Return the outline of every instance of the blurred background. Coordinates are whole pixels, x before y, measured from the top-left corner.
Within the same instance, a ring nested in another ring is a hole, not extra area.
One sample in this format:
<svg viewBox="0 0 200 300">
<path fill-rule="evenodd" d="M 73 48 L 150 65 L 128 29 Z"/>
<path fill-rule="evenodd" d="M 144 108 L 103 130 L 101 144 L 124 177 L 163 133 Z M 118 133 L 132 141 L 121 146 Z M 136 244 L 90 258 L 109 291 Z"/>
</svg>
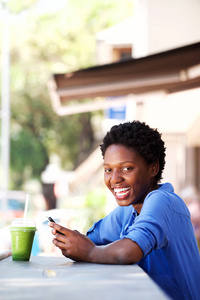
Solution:
<svg viewBox="0 0 200 300">
<path fill-rule="evenodd" d="M 122 122 L 137 119 L 145 122 L 161 132 L 167 148 L 166 166 L 163 176 L 163 182 L 168 181 L 172 183 L 177 193 L 182 196 L 190 210 L 197 239 L 200 240 L 200 114 L 200 0 L 123 0 L 89 0 L 85 1 L 77 0 L 1 0 L 0 4 L 1 108 L 1 127 L 0 210 L 0 252 L 10 249 L 10 239 L 9 226 L 13 218 L 23 216 L 26 194 L 30 195 L 28 216 L 36 220 L 38 230 L 34 239 L 33 255 L 55 252 L 46 216 L 50 215 L 59 223 L 84 233 L 94 222 L 103 217 L 116 206 L 115 200 L 104 185 L 103 178 L 102 159 L 99 147 L 103 136 L 112 125 Z"/>
</svg>

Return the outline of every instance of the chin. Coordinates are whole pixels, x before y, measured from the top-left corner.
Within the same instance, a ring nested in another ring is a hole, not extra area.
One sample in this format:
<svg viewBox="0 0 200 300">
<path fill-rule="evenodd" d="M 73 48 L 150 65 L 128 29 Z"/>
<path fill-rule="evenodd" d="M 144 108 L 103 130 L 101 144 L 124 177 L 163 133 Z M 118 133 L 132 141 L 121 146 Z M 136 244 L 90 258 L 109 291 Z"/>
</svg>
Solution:
<svg viewBox="0 0 200 300">
<path fill-rule="evenodd" d="M 117 204 L 120 206 L 128 206 L 132 204 L 133 203 L 130 203 L 125 200 L 116 200 Z"/>
</svg>

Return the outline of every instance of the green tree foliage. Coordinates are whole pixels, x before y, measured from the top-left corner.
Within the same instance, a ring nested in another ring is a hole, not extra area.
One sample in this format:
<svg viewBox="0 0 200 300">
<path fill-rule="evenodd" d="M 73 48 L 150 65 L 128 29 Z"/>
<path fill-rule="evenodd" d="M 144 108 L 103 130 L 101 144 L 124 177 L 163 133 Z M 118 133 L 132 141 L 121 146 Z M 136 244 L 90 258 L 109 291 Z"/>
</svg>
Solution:
<svg viewBox="0 0 200 300">
<path fill-rule="evenodd" d="M 11 34 L 11 67 L 10 71 L 11 77 L 11 175 L 11 188 L 20 189 L 25 181 L 31 178 L 40 178 L 41 172 L 48 163 L 52 153 L 56 153 L 61 159 L 62 167 L 66 169 L 72 169 L 80 163 L 93 147 L 95 141 L 91 121 L 92 113 L 63 117 L 59 117 L 53 112 L 47 85 L 51 73 L 63 73 L 90 66 L 95 65 L 95 34 L 99 31 L 109 27 L 124 19 L 132 14 L 132 1 L 128 0 L 123 1 L 115 0 L 67 0 L 62 8 L 54 11 L 41 9 L 41 3 L 46 1 L 24 0 L 20 1 L 11 0 L 6 2 L 10 13 L 11 24 L 10 28 Z"/>
</svg>

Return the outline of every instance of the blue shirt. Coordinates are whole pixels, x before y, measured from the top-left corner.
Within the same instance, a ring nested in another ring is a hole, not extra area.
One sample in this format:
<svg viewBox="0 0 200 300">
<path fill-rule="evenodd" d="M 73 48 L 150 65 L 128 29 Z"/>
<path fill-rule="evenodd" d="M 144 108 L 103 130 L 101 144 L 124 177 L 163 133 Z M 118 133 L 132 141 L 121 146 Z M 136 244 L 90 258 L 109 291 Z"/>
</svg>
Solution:
<svg viewBox="0 0 200 300">
<path fill-rule="evenodd" d="M 119 206 L 107 216 L 94 224 L 92 228 L 87 232 L 87 236 L 97 245 L 103 245 L 125 238 L 129 238 L 138 244 L 143 251 L 144 255 L 138 264 L 172 299 L 189 300 L 195 300 L 200 299 L 200 259 L 199 252 L 190 217 L 190 213 L 182 199 L 174 193 L 174 189 L 170 183 L 159 185 L 159 189 L 150 192 L 145 198 L 141 212 L 138 216 L 133 206 L 121 207 Z"/>
</svg>

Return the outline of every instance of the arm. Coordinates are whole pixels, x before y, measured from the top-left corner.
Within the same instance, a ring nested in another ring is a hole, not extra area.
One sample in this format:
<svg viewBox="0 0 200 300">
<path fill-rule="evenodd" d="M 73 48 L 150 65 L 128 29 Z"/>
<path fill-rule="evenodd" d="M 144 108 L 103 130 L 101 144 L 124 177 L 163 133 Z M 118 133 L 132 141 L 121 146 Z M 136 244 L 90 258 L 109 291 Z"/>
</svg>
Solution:
<svg viewBox="0 0 200 300">
<path fill-rule="evenodd" d="M 54 245 L 61 249 L 63 255 L 67 257 L 76 261 L 81 261 L 93 263 L 116 264 L 131 264 L 136 263 L 143 258 L 143 252 L 140 247 L 136 243 L 131 240 L 127 238 L 122 239 L 109 244 L 104 246 L 96 246 L 89 238 L 84 235 L 80 234 L 79 232 L 70 230 L 57 224 L 49 222 L 49 226 L 53 228 L 52 232 L 55 237 L 53 241 Z M 62 232 L 64 235 L 59 234 L 57 231 Z"/>
</svg>

